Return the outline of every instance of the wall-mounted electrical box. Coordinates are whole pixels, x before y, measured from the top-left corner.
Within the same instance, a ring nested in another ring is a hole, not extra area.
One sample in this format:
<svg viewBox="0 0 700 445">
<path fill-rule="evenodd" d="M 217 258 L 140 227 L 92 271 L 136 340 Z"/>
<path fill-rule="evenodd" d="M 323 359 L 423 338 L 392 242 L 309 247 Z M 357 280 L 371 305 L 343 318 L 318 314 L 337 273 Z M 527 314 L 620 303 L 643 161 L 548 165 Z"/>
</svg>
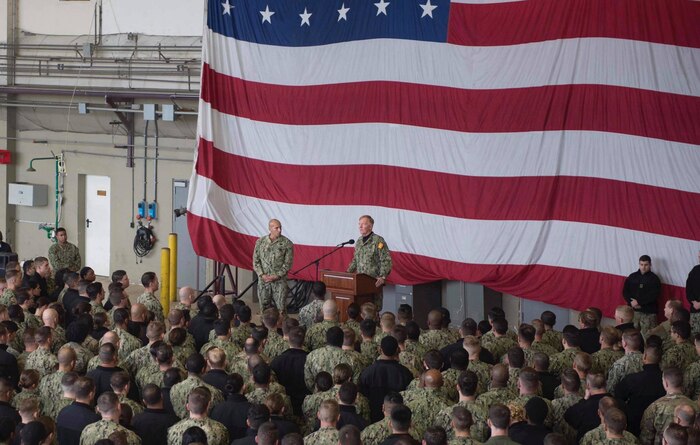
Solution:
<svg viewBox="0 0 700 445">
<path fill-rule="evenodd" d="M 40 206 L 46 206 L 48 203 L 48 185 L 42 184 L 14 183 L 10 183 L 8 186 L 8 204 L 37 207 Z"/>
</svg>

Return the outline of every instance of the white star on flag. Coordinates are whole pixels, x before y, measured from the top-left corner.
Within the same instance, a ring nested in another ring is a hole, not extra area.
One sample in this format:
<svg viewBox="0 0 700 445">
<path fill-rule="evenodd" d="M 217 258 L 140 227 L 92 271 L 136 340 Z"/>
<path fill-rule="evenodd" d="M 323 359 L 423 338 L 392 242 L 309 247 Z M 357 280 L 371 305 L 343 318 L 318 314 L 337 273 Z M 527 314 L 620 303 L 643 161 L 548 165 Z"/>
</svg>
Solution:
<svg viewBox="0 0 700 445">
<path fill-rule="evenodd" d="M 223 11 L 223 15 L 227 15 L 225 14 L 231 15 L 231 10 L 234 6 L 229 3 L 229 0 L 226 0 L 222 5 L 224 9 Z"/>
<path fill-rule="evenodd" d="M 342 20 L 346 20 L 347 22 L 347 12 L 351 9 L 345 7 L 344 2 L 341 6 L 341 9 L 337 10 L 337 11 L 339 14 L 338 21 Z"/>
<path fill-rule="evenodd" d="M 271 24 L 271 16 L 275 14 L 275 12 L 269 10 L 269 6 L 267 5 L 266 4 L 266 9 L 263 11 L 259 11 L 262 16 L 262 23 L 265 23 L 266 21 Z"/>
<path fill-rule="evenodd" d="M 380 0 L 379 4 L 378 2 L 373 4 L 378 8 L 377 15 L 376 13 L 377 16 L 381 14 L 387 15 L 387 11 L 386 9 L 390 3 L 391 2 L 385 2 L 385 0 Z"/>
<path fill-rule="evenodd" d="M 439 6 L 435 5 L 432 5 L 430 1 L 431 0 L 427 0 L 427 2 L 425 5 L 419 4 L 419 5 L 423 10 L 423 14 L 422 12 L 421 18 L 428 16 L 431 18 L 433 18 L 432 14 L 434 9 L 435 9 Z"/>
<path fill-rule="evenodd" d="M 305 24 L 308 26 L 310 26 L 310 18 L 312 14 L 312 13 L 307 12 L 307 8 L 305 8 L 303 13 L 298 15 L 301 17 L 301 22 L 300 26 L 302 26 Z"/>
</svg>

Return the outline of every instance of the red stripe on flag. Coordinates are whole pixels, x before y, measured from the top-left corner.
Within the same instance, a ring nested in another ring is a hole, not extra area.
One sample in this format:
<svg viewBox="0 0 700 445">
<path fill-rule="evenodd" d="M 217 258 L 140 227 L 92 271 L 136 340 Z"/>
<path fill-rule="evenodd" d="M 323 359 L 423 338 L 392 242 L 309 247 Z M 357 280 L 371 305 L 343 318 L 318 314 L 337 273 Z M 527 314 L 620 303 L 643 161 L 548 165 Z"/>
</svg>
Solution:
<svg viewBox="0 0 700 445">
<path fill-rule="evenodd" d="M 580 311 L 592 306 L 601 308 L 607 316 L 611 316 L 616 306 L 624 303 L 621 294 L 624 277 L 590 271 L 538 265 L 497 265 L 465 264 L 416 255 L 392 252 L 394 267 L 389 279 L 391 283 L 411 284 L 446 279 L 478 283 L 499 291 Z M 238 233 L 211 220 L 188 213 L 188 227 L 191 238 L 199 240 L 195 245 L 195 251 L 199 255 L 239 267 L 252 269 L 252 254 L 256 238 Z M 295 245 L 293 270 L 309 263 L 333 248 Z M 352 257 L 353 248 L 348 247 L 323 260 L 320 266 L 322 269 L 345 270 Z M 664 285 L 662 302 L 672 298 L 685 300 L 683 287 Z M 299 278 L 310 280 L 316 279 L 313 267 L 306 270 Z M 261 236 L 266 228 L 261 226 Z"/>
<path fill-rule="evenodd" d="M 692 223 L 700 220 L 700 198 L 698 194 L 613 180 L 583 177 L 474 177 L 383 165 L 351 165 L 335 166 L 293 165 L 268 162 L 226 153 L 218 149 L 209 141 L 200 138 L 196 170 L 199 175 L 212 179 L 222 188 L 233 193 L 274 201 L 308 205 L 365 205 L 397 208 L 460 218 L 487 220 L 558 220 L 583 222 L 624 228 L 688 239 L 700 239 L 700 225 Z M 357 190 L 374 190 L 371 200 Z M 276 181 L 259 181 L 265 177 L 273 177 Z"/>
<path fill-rule="evenodd" d="M 687 0 L 530 0 L 509 3 L 471 4 L 451 3 L 448 42 L 460 45 L 479 46 L 499 46 L 568 38 L 599 37 L 626 39 L 700 48 L 700 2 Z"/>
<path fill-rule="evenodd" d="M 383 81 L 307 86 L 282 86 L 247 81 L 217 73 L 204 63 L 202 74 L 201 98 L 221 112 L 260 121 L 294 125 L 310 125 L 376 122 L 392 123 L 466 132 L 487 133 L 537 131 L 582 130 L 614 132 L 695 144 L 700 144 L 700 126 L 694 121 L 700 114 L 700 98 L 628 88 L 600 85 L 568 85 L 496 90 L 471 90 Z"/>
</svg>

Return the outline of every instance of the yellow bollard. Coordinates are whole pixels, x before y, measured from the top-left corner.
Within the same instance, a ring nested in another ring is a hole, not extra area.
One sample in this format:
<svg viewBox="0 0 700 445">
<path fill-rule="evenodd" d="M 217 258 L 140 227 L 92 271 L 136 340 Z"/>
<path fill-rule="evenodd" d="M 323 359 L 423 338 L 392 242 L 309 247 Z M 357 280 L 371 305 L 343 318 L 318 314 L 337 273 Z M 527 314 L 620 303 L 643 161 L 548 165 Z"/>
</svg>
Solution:
<svg viewBox="0 0 700 445">
<path fill-rule="evenodd" d="M 178 240 L 177 234 L 173 233 L 169 234 L 168 242 L 170 250 L 170 280 L 169 285 L 170 297 L 170 301 L 173 302 L 177 301 L 177 262 Z"/>
<path fill-rule="evenodd" d="M 164 316 L 167 317 L 169 312 L 170 293 L 169 289 L 170 281 L 170 265 L 171 253 L 169 248 L 161 248 L 161 271 L 160 294 L 160 301 L 164 312 Z"/>
</svg>

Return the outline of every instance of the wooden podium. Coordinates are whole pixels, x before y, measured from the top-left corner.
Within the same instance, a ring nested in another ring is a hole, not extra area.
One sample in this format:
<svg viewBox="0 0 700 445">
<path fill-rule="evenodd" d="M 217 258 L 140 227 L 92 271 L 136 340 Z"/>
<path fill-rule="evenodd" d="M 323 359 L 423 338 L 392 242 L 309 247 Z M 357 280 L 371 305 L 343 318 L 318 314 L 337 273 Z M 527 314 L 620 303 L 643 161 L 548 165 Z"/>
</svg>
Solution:
<svg viewBox="0 0 700 445">
<path fill-rule="evenodd" d="M 376 294 L 378 290 L 375 285 L 376 279 L 366 274 L 362 274 L 325 270 L 320 270 L 320 280 L 326 284 L 326 289 L 336 301 L 338 308 L 340 321 L 343 322 L 347 321 L 347 307 L 354 302 L 360 304 L 367 302 L 373 302 Z"/>
</svg>

